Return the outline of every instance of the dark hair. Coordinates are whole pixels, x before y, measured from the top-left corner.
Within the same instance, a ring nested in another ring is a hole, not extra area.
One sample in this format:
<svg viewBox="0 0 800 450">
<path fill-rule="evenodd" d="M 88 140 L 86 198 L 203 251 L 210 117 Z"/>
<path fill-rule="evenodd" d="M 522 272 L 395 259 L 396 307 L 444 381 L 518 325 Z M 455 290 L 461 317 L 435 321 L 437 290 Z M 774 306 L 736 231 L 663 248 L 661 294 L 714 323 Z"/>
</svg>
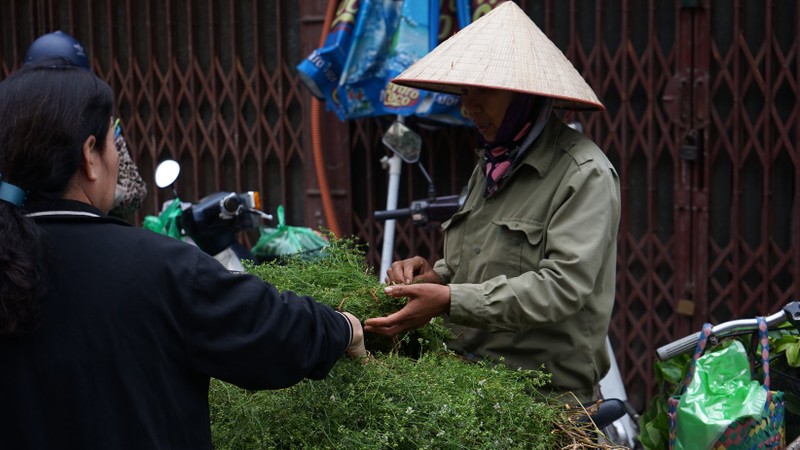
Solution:
<svg viewBox="0 0 800 450">
<path fill-rule="evenodd" d="M 90 72 L 73 65 L 63 59 L 52 59 L 36 64 L 25 65 L 0 84 L 0 172 L 3 180 L 27 192 L 26 203 L 39 198 L 60 198 L 65 192 L 70 180 L 78 170 L 82 160 L 82 144 L 91 136 L 95 136 L 99 150 L 104 151 L 113 105 L 113 95 L 109 86 Z M 34 328 L 38 322 L 39 298 L 45 287 L 46 269 L 43 259 L 39 228 L 21 209 L 7 202 L 0 201 L 0 335 Z"/>
</svg>

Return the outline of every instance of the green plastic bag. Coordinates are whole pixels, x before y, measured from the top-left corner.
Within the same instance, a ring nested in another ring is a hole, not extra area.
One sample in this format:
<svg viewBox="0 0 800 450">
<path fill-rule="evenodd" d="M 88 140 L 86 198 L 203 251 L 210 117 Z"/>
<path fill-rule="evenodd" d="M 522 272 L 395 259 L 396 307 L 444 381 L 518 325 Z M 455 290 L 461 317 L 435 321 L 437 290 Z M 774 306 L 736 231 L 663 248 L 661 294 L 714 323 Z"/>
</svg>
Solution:
<svg viewBox="0 0 800 450">
<path fill-rule="evenodd" d="M 180 228 L 177 223 L 177 219 L 182 213 L 181 203 L 180 199 L 176 198 L 157 216 L 147 215 L 143 221 L 143 228 L 162 234 L 179 239 L 181 239 L 181 233 Z"/>
<path fill-rule="evenodd" d="M 319 233 L 307 227 L 286 226 L 283 205 L 277 207 L 278 228 L 261 228 L 259 239 L 251 251 L 258 262 L 270 261 L 293 255 L 297 255 L 303 258 L 311 260 L 321 257 L 323 249 L 328 245 L 328 241 Z"/>
<path fill-rule="evenodd" d="M 749 417 L 760 417 L 764 414 L 767 397 L 767 390 L 760 382 L 752 379 L 750 367 L 746 350 L 740 341 L 734 339 L 731 344 L 720 350 L 708 353 L 697 359 L 695 371 L 678 405 L 677 434 L 674 449 L 699 449 L 710 448 L 730 424 L 740 418 Z"/>
</svg>

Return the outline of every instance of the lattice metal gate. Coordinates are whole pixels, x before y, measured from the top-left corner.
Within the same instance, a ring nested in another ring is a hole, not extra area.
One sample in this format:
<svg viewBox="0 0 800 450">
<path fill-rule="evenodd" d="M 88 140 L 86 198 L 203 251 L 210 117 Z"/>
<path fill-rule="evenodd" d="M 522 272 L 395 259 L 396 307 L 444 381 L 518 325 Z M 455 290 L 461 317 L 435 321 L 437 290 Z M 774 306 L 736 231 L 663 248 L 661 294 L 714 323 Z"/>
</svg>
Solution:
<svg viewBox="0 0 800 450">
<path fill-rule="evenodd" d="M 39 35 L 58 29 L 74 35 L 83 43 L 92 62 L 92 70 L 111 85 L 117 97 L 117 107 L 131 151 L 145 180 L 152 183 L 155 165 L 166 157 L 180 160 L 182 167 L 178 193 L 189 201 L 219 190 L 260 190 L 267 210 L 274 211 L 278 204 L 286 205 L 287 223 L 304 223 L 307 156 L 303 146 L 308 145 L 305 119 L 308 96 L 295 74 L 294 65 L 302 58 L 300 9 L 297 2 L 268 0 L 214 1 L 171 0 L 167 1 L 137 0 L 21 0 L 0 3 L 2 76 L 19 66 L 30 43 Z M 159 191 L 151 184 L 145 205 L 132 220 L 139 223 L 145 214 L 153 214 L 171 194 Z"/>
<path fill-rule="evenodd" d="M 707 0 L 519 0 L 520 4 L 580 69 L 608 108 L 608 112 L 577 115 L 590 136 L 608 153 L 622 176 L 624 205 L 619 244 L 617 302 L 611 333 L 633 404 L 642 409 L 655 389 L 652 368 L 655 347 L 698 329 L 702 322 L 772 312 L 787 300 L 800 297 L 800 165 L 798 111 L 800 13 L 797 0 L 711 2 Z M 190 199 L 221 189 L 261 189 L 269 210 L 284 203 L 290 224 L 323 225 L 310 148 L 308 94 L 298 80 L 293 66 L 317 46 L 326 0 L 167 0 L 13 0 L 0 3 L 0 75 L 4 76 L 18 65 L 29 43 L 40 34 L 60 28 L 78 37 L 87 47 L 96 71 L 114 87 L 134 156 L 148 181 L 156 162 L 168 156 L 180 159 L 185 169 L 179 190 Z M 387 120 L 375 119 L 341 123 L 329 114 L 324 117 L 327 167 L 342 228 L 370 244 L 370 263 L 378 267 L 383 224 L 373 221 L 372 212 L 385 207 L 387 175 L 379 161 L 386 153 L 379 140 Z M 455 128 L 424 128 L 424 162 L 440 195 L 457 193 L 466 181 L 473 159 L 474 131 Z M 396 257 L 418 254 L 437 259 L 442 243 L 437 228 L 422 230 L 400 222 L 396 240 Z M 404 166 L 400 205 L 427 195 L 427 185 L 416 167 Z M 169 196 L 152 188 L 144 211 L 131 219 L 137 223 Z"/>
</svg>

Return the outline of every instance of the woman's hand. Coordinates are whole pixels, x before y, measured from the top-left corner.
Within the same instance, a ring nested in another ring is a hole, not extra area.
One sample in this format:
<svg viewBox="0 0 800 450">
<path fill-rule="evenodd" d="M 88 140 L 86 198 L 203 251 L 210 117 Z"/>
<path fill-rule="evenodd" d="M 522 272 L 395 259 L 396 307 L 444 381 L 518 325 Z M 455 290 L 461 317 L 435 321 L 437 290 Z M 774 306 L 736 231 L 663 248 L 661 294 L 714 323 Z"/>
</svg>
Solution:
<svg viewBox="0 0 800 450">
<path fill-rule="evenodd" d="M 346 351 L 347 354 L 352 357 L 356 357 L 367 356 L 368 354 L 365 347 L 364 335 L 364 331 L 360 322 L 353 314 L 346 312 L 341 313 L 349 320 L 352 328 L 352 335 L 351 342 Z"/>
<path fill-rule="evenodd" d="M 430 283 L 441 283 L 441 278 L 433 269 L 426 259 L 418 256 L 402 260 L 393 262 L 386 274 L 387 276 L 385 282 L 388 284 L 395 283 L 408 284 L 413 282 Z"/>
<path fill-rule="evenodd" d="M 408 297 L 408 302 L 402 309 L 386 317 L 372 318 L 365 321 L 364 327 L 365 331 L 389 336 L 398 334 L 408 330 L 419 328 L 429 323 L 432 318 L 445 313 L 449 311 L 450 303 L 450 288 L 446 285 L 427 283 L 389 286 L 384 289 L 385 293 L 393 297 Z"/>
</svg>

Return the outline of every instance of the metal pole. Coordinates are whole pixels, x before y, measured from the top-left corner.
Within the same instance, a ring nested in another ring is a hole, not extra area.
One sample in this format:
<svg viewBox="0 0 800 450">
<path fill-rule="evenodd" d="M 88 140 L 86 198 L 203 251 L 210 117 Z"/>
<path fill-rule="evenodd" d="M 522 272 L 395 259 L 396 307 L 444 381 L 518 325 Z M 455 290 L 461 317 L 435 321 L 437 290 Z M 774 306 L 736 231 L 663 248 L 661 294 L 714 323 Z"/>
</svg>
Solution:
<svg viewBox="0 0 800 450">
<path fill-rule="evenodd" d="M 396 154 L 389 157 L 384 156 L 381 161 L 384 167 L 389 170 L 389 182 L 387 196 L 387 211 L 397 209 L 397 202 L 399 191 L 399 185 L 402 168 L 402 161 Z M 381 267 L 378 276 L 380 280 L 383 280 L 388 269 L 392 262 L 396 220 L 390 219 L 385 221 L 381 263 Z"/>
</svg>

